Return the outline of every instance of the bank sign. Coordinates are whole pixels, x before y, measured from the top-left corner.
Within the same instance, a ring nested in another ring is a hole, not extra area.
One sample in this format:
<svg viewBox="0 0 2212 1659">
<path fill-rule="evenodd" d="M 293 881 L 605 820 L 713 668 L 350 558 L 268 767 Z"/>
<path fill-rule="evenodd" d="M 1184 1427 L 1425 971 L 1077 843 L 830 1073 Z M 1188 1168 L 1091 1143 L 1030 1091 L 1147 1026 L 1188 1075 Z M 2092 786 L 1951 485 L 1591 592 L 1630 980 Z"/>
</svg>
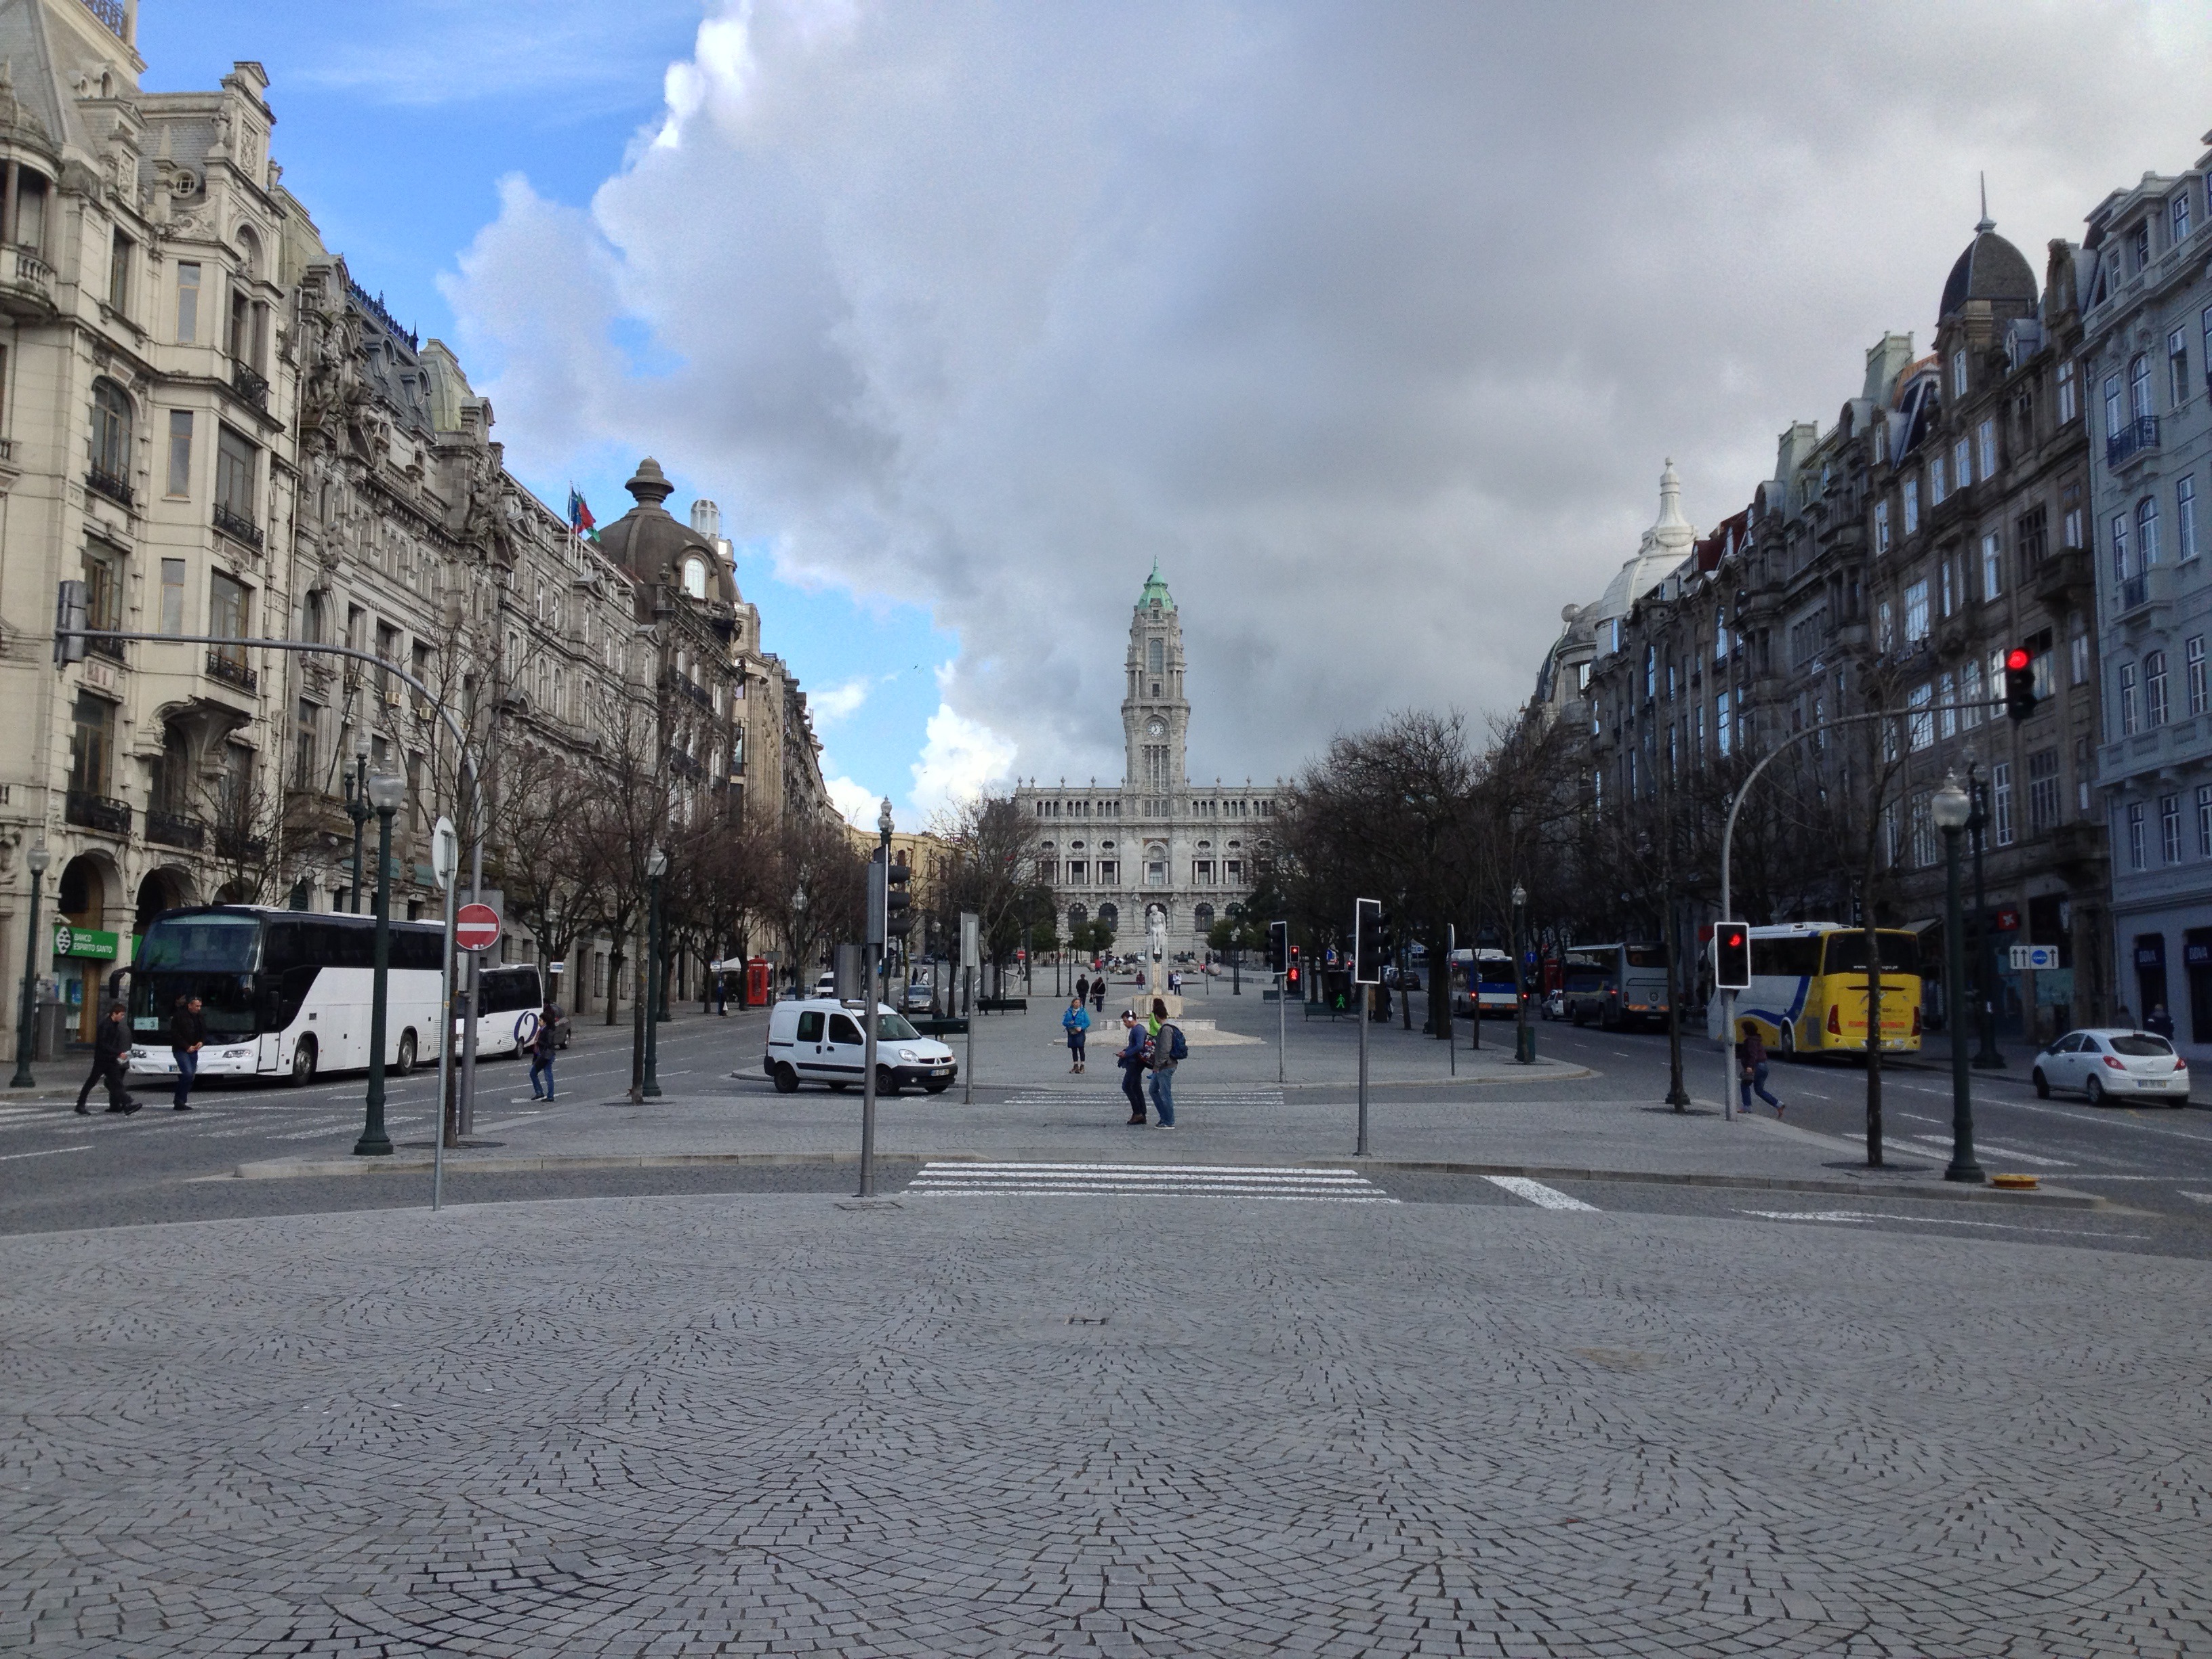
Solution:
<svg viewBox="0 0 2212 1659">
<path fill-rule="evenodd" d="M 72 957 L 112 961 L 118 957 L 120 937 L 117 933 L 80 927 L 64 921 L 54 925 L 52 955 L 56 957 Z"/>
</svg>

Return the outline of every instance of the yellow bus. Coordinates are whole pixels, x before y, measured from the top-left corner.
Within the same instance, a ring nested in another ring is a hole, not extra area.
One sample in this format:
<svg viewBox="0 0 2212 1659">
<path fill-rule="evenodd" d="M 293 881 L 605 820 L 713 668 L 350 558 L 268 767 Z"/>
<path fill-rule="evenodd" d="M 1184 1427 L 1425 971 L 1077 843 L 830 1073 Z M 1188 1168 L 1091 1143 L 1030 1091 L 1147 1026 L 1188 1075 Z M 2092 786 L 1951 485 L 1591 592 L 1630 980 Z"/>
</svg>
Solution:
<svg viewBox="0 0 2212 1659">
<path fill-rule="evenodd" d="M 1750 928 L 1751 987 L 1735 994 L 1738 1031 L 1749 1021 L 1771 1051 L 1784 1055 L 1824 1053 L 1864 1053 L 1867 1044 L 1868 978 L 1864 929 L 1829 922 L 1802 922 Z M 1881 928 L 1881 1045 L 1885 1052 L 1917 1053 L 1922 1039 L 1922 985 L 1917 936 L 1908 930 Z M 1721 1042 L 1723 997 L 1716 993 L 1709 1006 L 1708 1035 Z"/>
</svg>

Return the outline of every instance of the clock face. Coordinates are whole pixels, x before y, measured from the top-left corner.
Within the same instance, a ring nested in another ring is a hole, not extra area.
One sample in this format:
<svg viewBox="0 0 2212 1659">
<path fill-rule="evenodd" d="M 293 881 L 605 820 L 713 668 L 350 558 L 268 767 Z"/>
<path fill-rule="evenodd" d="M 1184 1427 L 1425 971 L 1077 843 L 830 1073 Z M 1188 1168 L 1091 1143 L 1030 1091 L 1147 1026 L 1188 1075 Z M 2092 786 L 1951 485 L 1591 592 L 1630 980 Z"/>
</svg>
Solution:
<svg viewBox="0 0 2212 1659">
<path fill-rule="evenodd" d="M 1164 721 L 1155 716 L 1149 720 L 1146 728 L 1149 735 L 1155 737 L 1164 735 L 1166 729 Z"/>
</svg>

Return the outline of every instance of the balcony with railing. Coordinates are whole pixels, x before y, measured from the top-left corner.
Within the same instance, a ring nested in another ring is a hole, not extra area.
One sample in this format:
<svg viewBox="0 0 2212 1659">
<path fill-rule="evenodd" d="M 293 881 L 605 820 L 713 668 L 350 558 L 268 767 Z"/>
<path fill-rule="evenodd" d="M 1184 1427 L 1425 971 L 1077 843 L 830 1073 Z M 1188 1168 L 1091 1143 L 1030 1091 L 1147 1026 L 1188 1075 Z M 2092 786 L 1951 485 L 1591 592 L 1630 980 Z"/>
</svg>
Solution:
<svg viewBox="0 0 2212 1659">
<path fill-rule="evenodd" d="M 82 0 L 84 6 L 103 25 L 119 40 L 128 40 L 128 25 L 127 9 L 125 0 Z"/>
<path fill-rule="evenodd" d="M 210 649 L 206 657 L 206 672 L 209 676 L 252 693 L 258 689 L 258 673 L 247 665 L 242 653 L 233 654 L 223 647 Z"/>
<path fill-rule="evenodd" d="M 32 249 L 17 246 L 0 252 L 0 310 L 18 317 L 51 318 L 55 312 L 53 269 Z"/>
<path fill-rule="evenodd" d="M 95 465 L 88 468 L 85 482 L 88 489 L 106 496 L 127 508 L 134 507 L 134 494 L 127 479 Z"/>
<path fill-rule="evenodd" d="M 213 524 L 218 531 L 258 552 L 264 547 L 264 532 L 250 520 L 219 502 L 213 507 Z"/>
<path fill-rule="evenodd" d="M 197 851 L 203 846 L 205 837 L 204 827 L 195 819 L 185 815 L 149 809 L 146 813 L 145 838 L 150 843 Z"/>
<path fill-rule="evenodd" d="M 2156 622 L 2170 605 L 2172 568 L 2162 564 L 2151 566 L 2137 574 L 2117 580 L 2113 594 L 2113 617 L 2119 625 L 2131 631 Z"/>
<path fill-rule="evenodd" d="M 2069 548 L 2045 558 L 2034 566 L 2033 590 L 2039 602 L 2054 610 L 2065 611 L 2082 602 L 2094 589 L 2094 576 L 2090 554 L 2084 549 Z"/>
<path fill-rule="evenodd" d="M 128 836 L 131 827 L 132 810 L 125 803 L 89 793 L 71 790 L 66 794 L 65 822 L 105 833 Z"/>
<path fill-rule="evenodd" d="M 2143 416 L 2129 422 L 2108 438 L 2106 447 L 2108 467 L 2118 470 L 2160 447 L 2159 418 L 2154 416 Z"/>
<path fill-rule="evenodd" d="M 266 413 L 270 386 L 268 380 L 247 364 L 234 360 L 232 366 L 232 388 L 237 397 L 258 412 Z"/>
</svg>

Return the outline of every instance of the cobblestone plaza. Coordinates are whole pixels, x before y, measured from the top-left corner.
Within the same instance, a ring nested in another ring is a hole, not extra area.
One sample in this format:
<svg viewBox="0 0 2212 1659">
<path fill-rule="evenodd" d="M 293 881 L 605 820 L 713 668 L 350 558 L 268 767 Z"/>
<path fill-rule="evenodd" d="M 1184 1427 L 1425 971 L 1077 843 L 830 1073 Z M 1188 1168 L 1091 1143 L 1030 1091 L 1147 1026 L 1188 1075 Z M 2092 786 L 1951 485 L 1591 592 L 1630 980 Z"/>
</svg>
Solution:
<svg viewBox="0 0 2212 1659">
<path fill-rule="evenodd" d="M 51 1234 L 0 1241 L 9 1298 L 5 1647 L 59 1654 L 572 1655 L 651 1654 L 2186 1654 L 2209 1646 L 2206 1294 L 2197 1263 L 2081 1250 L 1582 1212 L 1239 1198 L 912 1192 L 872 1206 L 820 1195 L 574 1200 Z"/>
</svg>

